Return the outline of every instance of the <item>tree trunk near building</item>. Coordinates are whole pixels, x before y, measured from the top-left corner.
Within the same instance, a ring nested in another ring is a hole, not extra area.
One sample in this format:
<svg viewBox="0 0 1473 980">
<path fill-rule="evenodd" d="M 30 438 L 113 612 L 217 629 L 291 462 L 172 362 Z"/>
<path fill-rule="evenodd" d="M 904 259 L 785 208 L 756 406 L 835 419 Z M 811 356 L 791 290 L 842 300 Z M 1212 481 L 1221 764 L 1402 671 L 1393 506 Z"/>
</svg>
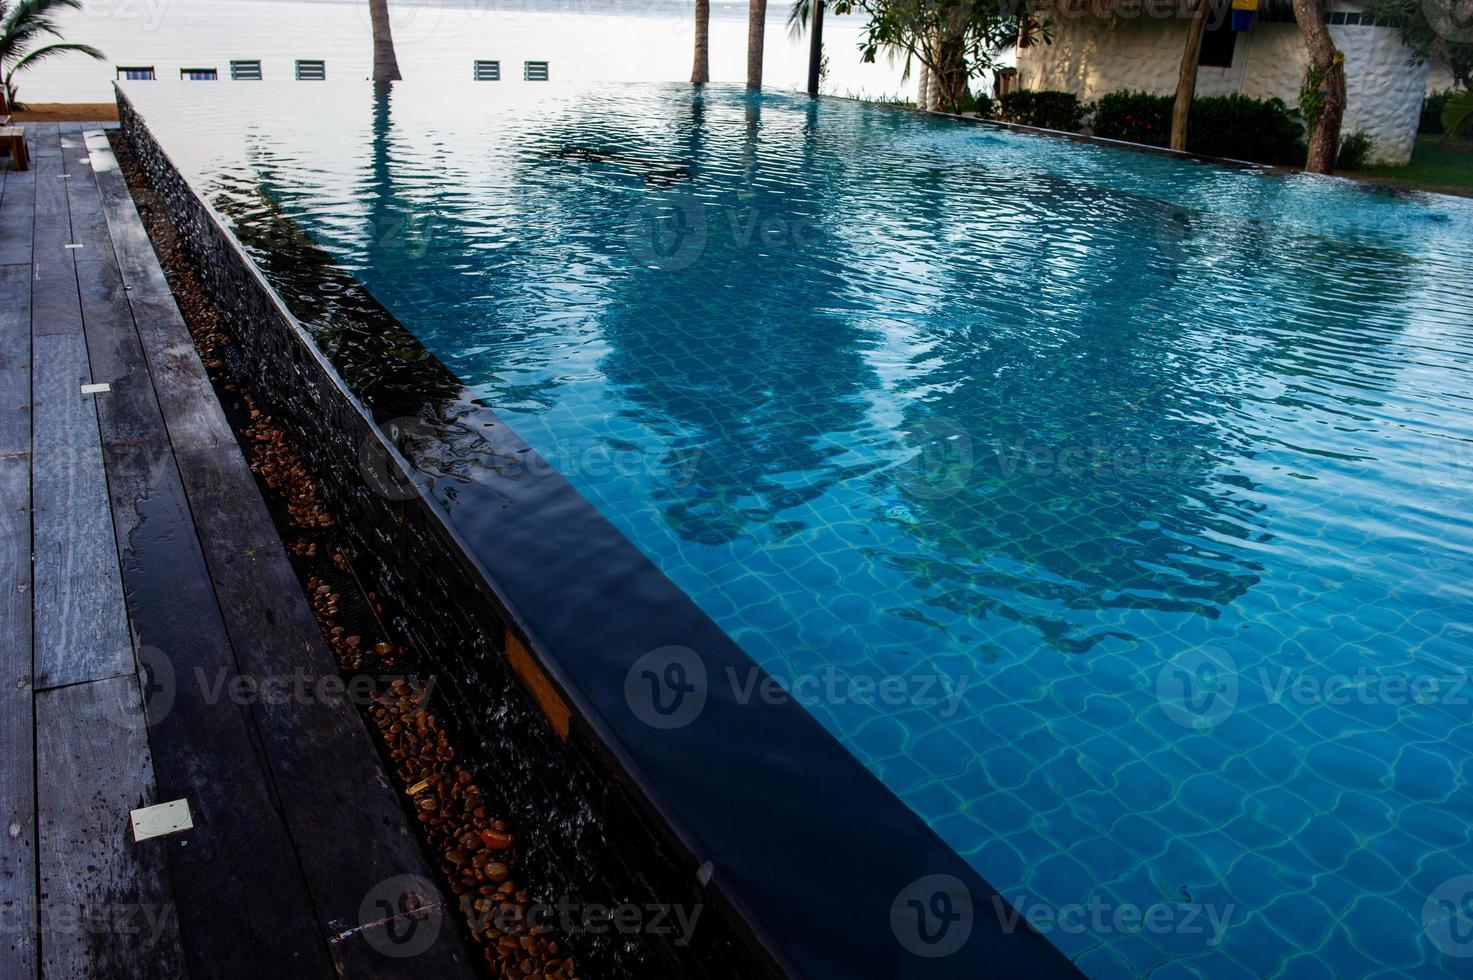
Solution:
<svg viewBox="0 0 1473 980">
<path fill-rule="evenodd" d="M 401 80 L 402 76 L 398 65 L 392 37 L 387 0 L 369 0 L 369 6 L 373 47 L 373 81 L 380 83 Z"/>
<path fill-rule="evenodd" d="M 1338 156 L 1341 124 L 1345 108 L 1346 96 L 1343 56 L 1335 47 L 1327 29 L 1324 9 L 1321 0 L 1293 0 L 1294 14 L 1311 60 L 1301 97 L 1301 111 L 1307 102 L 1315 104 L 1317 112 L 1304 112 L 1309 130 L 1309 142 L 1306 172 L 1332 174 Z"/>
<path fill-rule="evenodd" d="M 709 0 L 695 0 L 694 60 L 691 82 L 694 86 L 709 83 L 709 28 L 710 6 Z"/>
<path fill-rule="evenodd" d="M 747 89 L 758 90 L 762 88 L 764 36 L 765 28 L 766 0 L 749 0 L 749 37 L 747 67 Z"/>
<path fill-rule="evenodd" d="M 1170 139 L 1170 148 L 1177 150 L 1186 150 L 1187 130 L 1191 104 L 1194 99 L 1201 45 L 1207 16 L 1211 7 L 1211 0 L 1198 0 L 1198 6 L 1190 23 L 1181 65 L 1172 116 Z"/>
<path fill-rule="evenodd" d="M 946 112 L 957 112 L 967 92 L 968 74 L 965 58 L 965 42 L 961 36 L 939 37 L 933 45 L 933 97 L 934 107 Z"/>
</svg>

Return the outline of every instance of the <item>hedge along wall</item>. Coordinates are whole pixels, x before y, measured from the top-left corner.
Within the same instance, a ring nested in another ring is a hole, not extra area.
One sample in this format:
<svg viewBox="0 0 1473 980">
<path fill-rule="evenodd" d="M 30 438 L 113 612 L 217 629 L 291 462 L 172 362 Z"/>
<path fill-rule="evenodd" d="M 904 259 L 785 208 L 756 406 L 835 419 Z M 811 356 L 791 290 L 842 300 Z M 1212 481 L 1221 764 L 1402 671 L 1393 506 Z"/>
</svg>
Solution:
<svg viewBox="0 0 1473 980">
<path fill-rule="evenodd" d="M 1158 19 L 1146 16 L 1102 18 L 1093 13 L 1094 3 L 1077 12 L 1056 11 L 1050 15 L 1053 43 L 1019 50 L 1019 73 L 1024 88 L 1068 90 L 1091 102 L 1112 91 L 1127 89 L 1163 94 L 1174 94 L 1188 25 L 1185 19 Z M 1342 132 L 1364 131 L 1372 140 L 1371 161 L 1397 165 L 1409 161 L 1429 72 L 1428 65 L 1408 66 L 1409 51 L 1401 42 L 1395 28 L 1358 25 L 1330 25 L 1330 34 L 1346 57 L 1348 104 Z M 1256 98 L 1280 98 L 1295 107 L 1306 61 L 1303 43 L 1295 24 L 1260 22 L 1238 36 L 1231 68 L 1200 67 L 1196 92 L 1199 97 L 1237 93 Z M 1335 10 L 1359 10 L 1357 5 L 1333 4 Z"/>
</svg>

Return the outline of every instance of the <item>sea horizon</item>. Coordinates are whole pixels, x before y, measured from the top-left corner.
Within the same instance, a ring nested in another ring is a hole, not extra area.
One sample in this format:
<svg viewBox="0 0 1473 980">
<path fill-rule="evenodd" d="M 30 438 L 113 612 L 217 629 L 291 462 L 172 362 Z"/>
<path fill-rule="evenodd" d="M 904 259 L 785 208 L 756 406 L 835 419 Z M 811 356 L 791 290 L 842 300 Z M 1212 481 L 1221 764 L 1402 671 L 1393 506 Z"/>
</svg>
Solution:
<svg viewBox="0 0 1473 980">
<path fill-rule="evenodd" d="M 231 60 L 259 60 L 267 79 L 293 79 L 296 59 L 324 60 L 328 81 L 367 78 L 371 72 L 372 45 L 366 0 L 106 0 L 57 15 L 68 40 L 97 46 L 108 57 L 103 62 L 75 56 L 41 64 L 17 77 L 20 102 L 105 102 L 113 99 L 112 83 L 121 67 L 152 67 L 159 82 L 180 82 L 182 69 L 216 69 L 221 80 L 229 81 Z M 423 0 L 391 3 L 390 8 L 398 60 L 405 80 L 471 81 L 474 60 L 500 60 L 502 84 L 522 84 L 523 61 L 547 61 L 552 81 L 681 81 L 689 79 L 693 49 L 693 2 L 686 0 L 509 0 Z M 827 94 L 882 98 L 913 96 L 914 76 L 906 77 L 903 60 L 882 55 L 872 64 L 862 63 L 859 47 L 864 21 L 858 16 L 830 16 L 824 24 L 828 69 L 821 88 Z M 788 29 L 789 4 L 772 4 L 768 9 L 764 65 L 765 87 L 800 91 L 806 84 L 809 41 Z M 748 15 L 746 4 L 717 0 L 711 4 L 710 57 L 712 83 L 745 81 Z"/>
</svg>

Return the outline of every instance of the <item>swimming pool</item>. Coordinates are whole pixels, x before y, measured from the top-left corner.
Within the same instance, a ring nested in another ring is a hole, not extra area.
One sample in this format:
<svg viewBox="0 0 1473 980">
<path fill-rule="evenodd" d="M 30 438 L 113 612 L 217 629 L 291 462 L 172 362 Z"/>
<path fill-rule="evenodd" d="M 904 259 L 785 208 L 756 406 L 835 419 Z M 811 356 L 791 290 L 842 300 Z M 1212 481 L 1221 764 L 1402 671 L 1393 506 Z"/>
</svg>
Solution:
<svg viewBox="0 0 1473 980">
<path fill-rule="evenodd" d="M 1469 419 L 1473 210 L 1462 200 L 1389 194 L 1342 182 L 1215 168 L 828 101 L 672 86 L 609 86 L 456 97 L 398 86 L 390 103 L 344 88 L 283 114 L 229 93 L 193 105 L 161 90 L 144 103 L 173 157 L 237 221 L 279 208 L 338 261 L 963 856 L 1090 975 L 1454 974 L 1473 945 L 1448 913 L 1470 892 L 1468 672 L 1473 426 Z"/>
</svg>

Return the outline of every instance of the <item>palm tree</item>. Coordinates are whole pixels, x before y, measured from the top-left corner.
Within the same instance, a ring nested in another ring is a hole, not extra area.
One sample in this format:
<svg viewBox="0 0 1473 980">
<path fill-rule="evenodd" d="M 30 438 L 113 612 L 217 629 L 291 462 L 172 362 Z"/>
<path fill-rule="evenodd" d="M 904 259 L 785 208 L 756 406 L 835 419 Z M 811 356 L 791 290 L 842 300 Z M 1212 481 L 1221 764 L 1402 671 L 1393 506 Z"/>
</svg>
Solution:
<svg viewBox="0 0 1473 980">
<path fill-rule="evenodd" d="M 824 14 L 826 5 L 825 0 L 812 0 L 812 22 L 810 40 L 808 83 L 808 94 L 812 97 L 818 97 L 822 72 L 823 50 L 822 35 Z"/>
<path fill-rule="evenodd" d="M 694 61 L 691 82 L 694 86 L 709 83 L 709 27 L 710 5 L 709 0 L 696 0 L 695 7 Z"/>
<path fill-rule="evenodd" d="M 60 9 L 81 9 L 82 0 L 22 0 L 12 7 L 9 0 L 0 0 L 0 70 L 3 74 L 3 85 L 8 104 L 13 107 L 17 106 L 15 76 L 43 60 L 71 52 L 81 53 L 99 60 L 105 60 L 105 55 L 94 47 L 84 44 L 64 42 L 51 43 L 38 48 L 31 47 L 39 39 L 47 36 L 59 38 L 64 36 L 50 14 Z"/>
<path fill-rule="evenodd" d="M 788 33 L 795 40 L 801 38 L 806 28 L 810 31 L 809 68 L 808 75 L 808 95 L 817 96 L 823 68 L 823 51 L 822 32 L 826 0 L 794 0 L 788 19 Z"/>
<path fill-rule="evenodd" d="M 374 50 L 373 82 L 382 83 L 400 80 L 402 76 L 399 69 L 393 42 L 387 0 L 369 0 L 369 8 Z"/>
<path fill-rule="evenodd" d="M 749 0 L 749 40 L 747 70 L 747 89 L 758 90 L 762 85 L 764 36 L 766 9 L 766 0 Z"/>
</svg>

